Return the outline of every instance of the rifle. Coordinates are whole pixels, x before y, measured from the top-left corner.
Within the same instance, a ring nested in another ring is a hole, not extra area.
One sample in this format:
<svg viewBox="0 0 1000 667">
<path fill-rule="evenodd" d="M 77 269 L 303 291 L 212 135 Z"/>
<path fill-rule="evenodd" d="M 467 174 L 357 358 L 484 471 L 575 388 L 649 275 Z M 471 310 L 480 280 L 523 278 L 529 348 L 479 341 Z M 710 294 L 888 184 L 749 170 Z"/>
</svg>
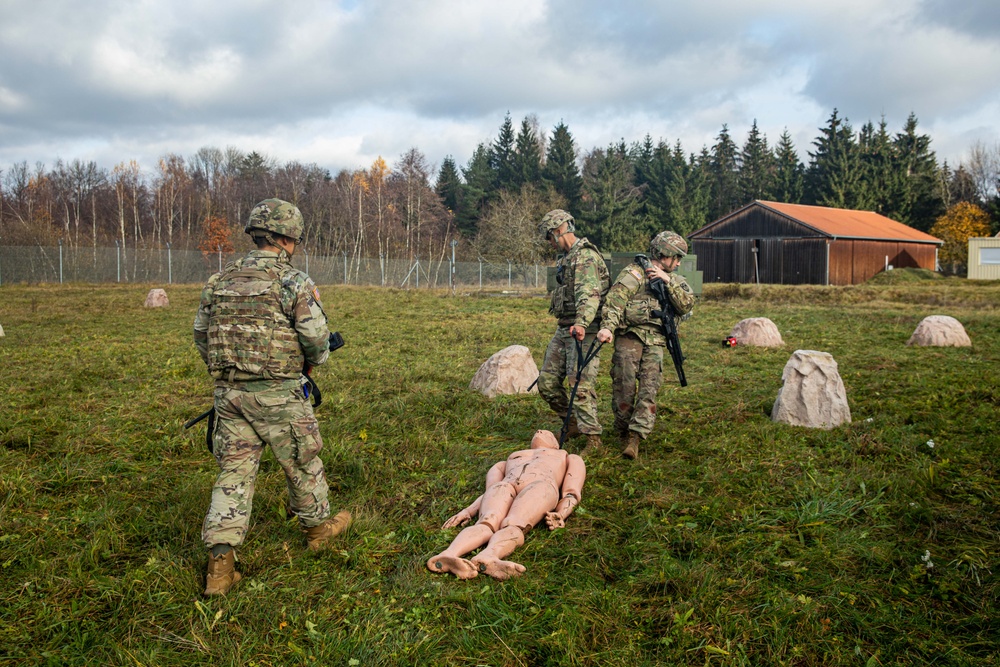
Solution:
<svg viewBox="0 0 1000 667">
<path fill-rule="evenodd" d="M 660 320 L 662 333 L 665 335 L 667 348 L 673 361 L 681 387 L 687 386 L 687 382 L 683 367 L 684 358 L 680 344 L 675 321 L 676 312 L 671 302 L 664 281 L 658 277 L 650 280 L 649 285 L 651 291 L 660 305 L 660 310 L 653 311 L 652 315 Z M 643 254 L 637 254 L 634 259 L 645 271 L 652 266 L 648 258 Z"/>
<path fill-rule="evenodd" d="M 312 366 L 305 362 L 302 371 L 302 376 L 304 380 L 303 389 L 306 398 L 311 398 L 312 407 L 318 407 L 322 402 L 322 394 L 318 385 L 311 377 Z M 212 439 L 215 428 L 216 411 L 214 406 L 184 424 L 185 431 L 203 420 L 208 419 L 208 427 L 206 433 L 206 444 L 209 452 L 213 453 L 213 446 Z M 345 342 L 340 332 L 332 332 L 329 337 L 328 343 L 329 351 L 332 352 L 344 346 Z"/>
<path fill-rule="evenodd" d="M 576 374 L 575 381 L 570 394 L 566 415 L 560 432 L 559 441 L 559 448 L 562 449 L 564 443 L 569 429 L 569 424 L 572 418 L 572 412 L 574 400 L 582 377 L 582 373 L 584 369 L 597 355 L 604 343 L 593 339 L 589 347 L 586 355 L 584 355 L 581 341 L 574 338 L 577 353 L 576 358 Z"/>
</svg>

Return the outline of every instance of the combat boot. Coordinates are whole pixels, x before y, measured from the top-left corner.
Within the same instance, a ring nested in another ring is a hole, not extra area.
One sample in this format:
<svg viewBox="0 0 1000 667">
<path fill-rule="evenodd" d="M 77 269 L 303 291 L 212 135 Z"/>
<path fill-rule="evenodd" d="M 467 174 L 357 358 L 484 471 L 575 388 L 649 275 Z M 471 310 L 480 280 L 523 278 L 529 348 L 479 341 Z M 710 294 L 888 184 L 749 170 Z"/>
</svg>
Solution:
<svg viewBox="0 0 1000 667">
<path fill-rule="evenodd" d="M 209 552 L 206 580 L 205 596 L 223 595 L 227 593 L 233 585 L 240 581 L 242 576 L 235 568 L 235 551 L 231 549 L 217 556 Z"/>
<path fill-rule="evenodd" d="M 639 443 L 641 442 L 641 438 L 640 434 L 634 431 L 629 431 L 626 445 L 622 452 L 623 457 L 634 460 L 638 458 L 639 448 Z"/>
<path fill-rule="evenodd" d="M 586 434 L 586 445 L 580 453 L 580 457 L 586 457 L 592 455 L 597 454 L 601 446 L 601 439 L 599 434 Z"/>
<path fill-rule="evenodd" d="M 316 526 L 302 529 L 306 537 L 307 545 L 309 550 L 314 551 L 318 550 L 324 547 L 330 539 L 338 535 L 351 524 L 352 516 L 348 511 L 341 511 L 335 517 L 331 518 Z"/>
<path fill-rule="evenodd" d="M 567 432 L 566 436 L 569 438 L 573 438 L 582 434 L 579 429 L 577 421 L 575 416 L 571 416 L 567 428 Z"/>
</svg>

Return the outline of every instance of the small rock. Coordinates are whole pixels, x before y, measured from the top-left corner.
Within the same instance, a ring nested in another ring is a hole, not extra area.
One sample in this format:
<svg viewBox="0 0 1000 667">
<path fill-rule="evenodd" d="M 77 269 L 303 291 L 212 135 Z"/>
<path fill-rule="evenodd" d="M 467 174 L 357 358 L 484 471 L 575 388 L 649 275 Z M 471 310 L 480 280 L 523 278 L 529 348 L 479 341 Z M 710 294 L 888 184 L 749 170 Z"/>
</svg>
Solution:
<svg viewBox="0 0 1000 667">
<path fill-rule="evenodd" d="M 797 350 L 792 355 L 784 369 L 782 377 L 783 384 L 772 410 L 772 421 L 814 428 L 831 429 L 851 420 L 850 410 L 847 402 L 846 391 L 838 371 L 837 363 L 830 354 L 811 350 Z"/>
<path fill-rule="evenodd" d="M 520 345 L 512 345 L 497 352 L 482 364 L 470 383 L 469 388 L 491 398 L 499 394 L 509 394 L 528 393 L 528 388 L 538 377 L 539 372 L 528 348 Z M 532 386 L 531 393 L 535 393 L 536 389 Z"/>
<path fill-rule="evenodd" d="M 733 328 L 729 336 L 735 337 L 740 345 L 767 347 L 779 347 L 785 345 L 775 324 L 769 318 L 758 317 L 741 320 Z"/>
<path fill-rule="evenodd" d="M 973 345 L 962 324 L 957 320 L 949 316 L 936 315 L 926 317 L 920 322 L 908 341 L 907 345 L 915 346 L 966 347 Z"/>
<path fill-rule="evenodd" d="M 169 301 L 165 290 L 156 288 L 155 289 L 151 289 L 146 298 L 144 306 L 148 308 L 163 307 L 169 306 Z"/>
</svg>

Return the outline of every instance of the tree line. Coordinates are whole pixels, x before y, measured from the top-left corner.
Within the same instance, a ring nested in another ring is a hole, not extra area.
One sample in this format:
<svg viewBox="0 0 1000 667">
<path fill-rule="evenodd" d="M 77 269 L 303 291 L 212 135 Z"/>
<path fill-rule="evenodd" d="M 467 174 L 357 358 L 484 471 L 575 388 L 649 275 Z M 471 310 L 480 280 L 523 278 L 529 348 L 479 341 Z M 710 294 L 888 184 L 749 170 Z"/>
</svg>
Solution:
<svg viewBox="0 0 1000 667">
<path fill-rule="evenodd" d="M 151 171 L 130 159 L 108 170 L 91 161 L 57 161 L 51 168 L 19 162 L 0 172 L 0 242 L 7 246 L 64 243 L 72 246 L 173 247 L 211 251 L 232 249 L 250 208 L 262 198 L 277 197 L 296 203 L 307 220 L 305 242 L 310 253 L 352 257 L 442 258 L 455 239 L 459 257 L 533 263 L 546 253 L 534 230 L 545 210 L 564 207 L 578 219 L 578 229 L 606 251 L 642 250 L 654 232 L 670 228 L 684 235 L 756 199 L 874 211 L 926 232 L 952 206 L 964 202 L 984 210 L 994 233 L 1000 225 L 1000 147 L 975 144 L 957 167 L 940 163 L 912 113 L 900 130 L 891 133 L 885 121 L 864 123 L 858 131 L 835 109 L 803 157 L 786 131 L 772 144 L 754 123 L 740 144 L 724 124 L 712 145 L 688 153 L 680 143 L 646 138 L 581 151 L 564 121 L 547 134 L 533 115 L 525 117 L 517 128 L 508 113 L 493 139 L 480 143 L 464 165 L 447 155 L 437 167 L 416 147 L 406 152 L 390 166 L 381 156 L 366 168 L 340 170 L 336 175 L 318 165 L 286 162 L 234 147 L 204 147 L 189 157 L 165 154 Z"/>
</svg>

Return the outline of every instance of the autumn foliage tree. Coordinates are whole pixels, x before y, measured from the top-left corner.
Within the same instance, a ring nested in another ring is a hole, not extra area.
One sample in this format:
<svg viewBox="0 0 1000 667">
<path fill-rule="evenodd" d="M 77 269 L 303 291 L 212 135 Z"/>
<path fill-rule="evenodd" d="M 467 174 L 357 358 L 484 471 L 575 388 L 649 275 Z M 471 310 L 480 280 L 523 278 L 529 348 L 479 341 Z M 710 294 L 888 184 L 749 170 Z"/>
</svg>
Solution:
<svg viewBox="0 0 1000 667">
<path fill-rule="evenodd" d="M 222 252 L 231 252 L 235 249 L 232 240 L 232 230 L 225 218 L 221 216 L 211 216 L 205 219 L 204 228 L 204 236 L 198 247 L 206 256 L 213 253 Z"/>
<path fill-rule="evenodd" d="M 990 219 L 987 213 L 974 204 L 967 202 L 959 202 L 947 210 L 945 214 L 939 217 L 929 232 L 945 242 L 939 252 L 939 261 L 943 264 L 949 264 L 953 272 L 958 272 L 959 267 L 966 264 L 968 253 L 968 242 L 970 238 L 988 236 L 990 232 Z"/>
</svg>

